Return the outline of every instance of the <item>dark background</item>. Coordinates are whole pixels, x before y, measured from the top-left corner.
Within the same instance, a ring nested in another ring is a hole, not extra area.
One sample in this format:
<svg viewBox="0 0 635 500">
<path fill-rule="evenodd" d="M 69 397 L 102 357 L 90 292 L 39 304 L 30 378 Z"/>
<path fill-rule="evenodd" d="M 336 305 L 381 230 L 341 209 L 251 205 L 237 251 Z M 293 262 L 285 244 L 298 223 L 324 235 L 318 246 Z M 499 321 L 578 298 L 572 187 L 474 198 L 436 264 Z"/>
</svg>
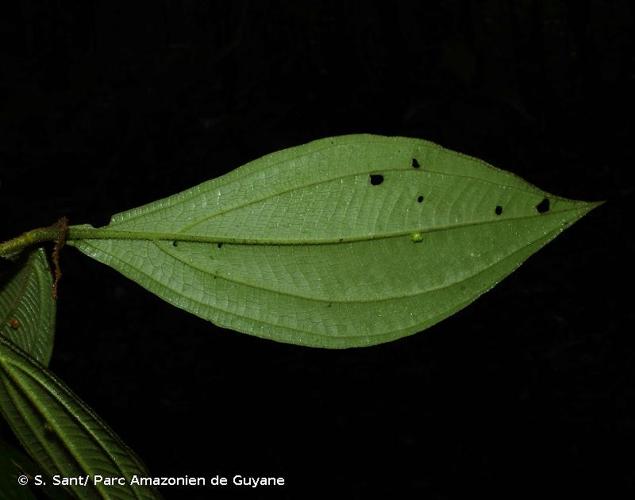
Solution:
<svg viewBox="0 0 635 500">
<path fill-rule="evenodd" d="M 68 215 L 72 223 L 106 224 L 111 214 L 169 195 L 226 172 L 260 155 L 326 136 L 361 132 L 426 138 L 517 173 L 547 191 L 582 200 L 608 200 L 473 305 L 426 332 L 378 347 L 340 351 L 317 350 L 271 342 L 221 329 L 170 306 L 108 268 L 68 248 L 63 252 L 57 338 L 51 369 L 100 414 L 145 461 L 154 475 L 284 475 L 289 486 L 266 495 L 272 498 L 364 498 L 373 493 L 389 498 L 549 497 L 594 494 L 604 498 L 624 498 L 635 491 L 635 350 L 632 300 L 630 275 L 634 234 L 624 211 L 634 201 L 629 169 L 634 165 L 632 94 L 635 82 L 633 3 L 625 1 L 470 1 L 351 3 L 241 1 L 51 2 L 3 2 L 0 20 L 0 240 Z M 163 490 L 166 498 L 263 497 L 262 491 Z"/>
</svg>

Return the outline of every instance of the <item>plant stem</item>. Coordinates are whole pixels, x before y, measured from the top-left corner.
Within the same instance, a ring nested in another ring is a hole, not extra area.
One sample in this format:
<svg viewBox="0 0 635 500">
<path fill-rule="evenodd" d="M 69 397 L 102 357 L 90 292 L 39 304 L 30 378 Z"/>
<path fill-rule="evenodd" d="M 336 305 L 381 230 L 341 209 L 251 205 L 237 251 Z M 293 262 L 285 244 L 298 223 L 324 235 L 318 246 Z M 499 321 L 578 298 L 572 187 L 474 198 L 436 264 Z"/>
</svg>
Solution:
<svg viewBox="0 0 635 500">
<path fill-rule="evenodd" d="M 57 222 L 47 227 L 38 228 L 28 231 L 17 237 L 0 244 L 0 258 L 11 258 L 20 254 L 24 249 L 37 244 L 47 242 L 58 242 L 63 239 L 68 228 L 66 219 L 62 218 Z"/>
</svg>

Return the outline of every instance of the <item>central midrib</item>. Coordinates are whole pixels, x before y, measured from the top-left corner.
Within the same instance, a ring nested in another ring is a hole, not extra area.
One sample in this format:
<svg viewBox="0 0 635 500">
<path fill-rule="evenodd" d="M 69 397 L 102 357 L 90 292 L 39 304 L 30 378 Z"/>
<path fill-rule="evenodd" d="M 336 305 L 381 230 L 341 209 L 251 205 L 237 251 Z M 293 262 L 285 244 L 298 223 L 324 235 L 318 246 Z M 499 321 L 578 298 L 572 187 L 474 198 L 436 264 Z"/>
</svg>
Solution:
<svg viewBox="0 0 635 500">
<path fill-rule="evenodd" d="M 417 227 L 391 232 L 317 239 L 290 239 L 234 237 L 211 235 L 186 234 L 179 232 L 127 231 L 105 228 L 101 229 L 82 226 L 70 226 L 67 242 L 86 240 L 123 240 L 189 242 L 214 244 L 218 243 L 244 245 L 291 246 L 322 245 L 330 245 L 398 238 L 412 235 L 418 233 L 425 234 L 442 231 L 482 225 L 507 223 L 516 221 L 533 219 L 539 217 L 543 218 L 574 211 L 578 211 L 592 208 L 593 204 L 586 204 L 581 207 L 577 206 L 565 209 L 542 214 L 492 219 L 453 224 L 441 225 L 427 228 Z"/>
</svg>

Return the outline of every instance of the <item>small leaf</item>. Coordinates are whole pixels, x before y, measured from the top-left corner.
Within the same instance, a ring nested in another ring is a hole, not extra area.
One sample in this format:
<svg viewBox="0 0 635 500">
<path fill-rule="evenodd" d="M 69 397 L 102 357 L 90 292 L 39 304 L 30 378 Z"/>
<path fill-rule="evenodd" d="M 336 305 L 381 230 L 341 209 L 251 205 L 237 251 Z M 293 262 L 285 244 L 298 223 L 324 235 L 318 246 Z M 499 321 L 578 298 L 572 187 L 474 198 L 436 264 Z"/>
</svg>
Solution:
<svg viewBox="0 0 635 500">
<path fill-rule="evenodd" d="M 52 297 L 52 276 L 44 250 L 40 248 L 19 257 L 13 262 L 6 261 L 2 264 L 10 269 L 0 277 L 0 334 L 22 349 L 42 364 L 47 366 L 51 357 L 54 340 L 55 314 L 55 303 Z"/>
<path fill-rule="evenodd" d="M 528 257 L 597 205 L 553 196 L 510 174 L 476 159 L 450 151 L 424 140 L 355 135 L 321 140 L 265 156 L 226 175 L 170 197 L 114 216 L 107 227 L 72 226 L 68 242 L 88 255 L 112 267 L 174 305 L 224 327 L 283 342 L 334 348 L 361 346 L 389 341 L 423 330 L 464 307 L 516 269 Z"/>
<path fill-rule="evenodd" d="M 45 368 L 0 335 L 0 411 L 26 450 L 49 475 L 59 474 L 64 477 L 92 476 L 98 475 L 130 478 L 134 475 L 148 476 L 146 469 L 137 457 L 91 409 Z M 89 480 L 88 487 L 69 485 L 69 489 L 79 498 L 124 498 L 147 499 L 160 498 L 154 489 L 140 486 L 122 485 L 113 486 L 93 485 Z"/>
</svg>

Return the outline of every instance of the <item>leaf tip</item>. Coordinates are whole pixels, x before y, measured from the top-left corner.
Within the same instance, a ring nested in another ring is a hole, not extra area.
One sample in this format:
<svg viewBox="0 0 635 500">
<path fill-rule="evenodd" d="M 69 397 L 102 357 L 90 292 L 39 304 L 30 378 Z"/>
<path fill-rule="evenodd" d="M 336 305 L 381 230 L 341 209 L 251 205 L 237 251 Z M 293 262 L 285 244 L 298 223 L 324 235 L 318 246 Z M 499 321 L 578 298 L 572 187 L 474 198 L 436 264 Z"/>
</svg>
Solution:
<svg viewBox="0 0 635 500">
<path fill-rule="evenodd" d="M 603 205 L 608 201 L 606 200 L 600 200 L 602 201 L 588 202 L 583 202 L 583 215 L 587 214 L 593 210 Z"/>
<path fill-rule="evenodd" d="M 599 200 L 601 201 L 594 202 L 590 202 L 591 206 L 591 210 L 595 208 L 597 208 L 605 204 L 609 200 Z"/>
</svg>

